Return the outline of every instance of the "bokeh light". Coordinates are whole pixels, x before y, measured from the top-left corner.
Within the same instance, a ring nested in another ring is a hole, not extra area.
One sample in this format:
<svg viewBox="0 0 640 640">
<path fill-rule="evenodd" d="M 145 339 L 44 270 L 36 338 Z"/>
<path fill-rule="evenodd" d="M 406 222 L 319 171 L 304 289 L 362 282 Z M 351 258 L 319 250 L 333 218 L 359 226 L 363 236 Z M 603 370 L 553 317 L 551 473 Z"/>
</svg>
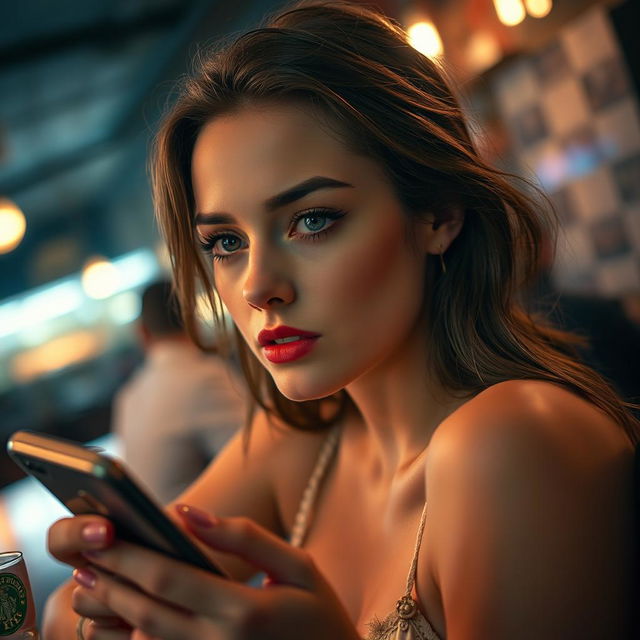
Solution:
<svg viewBox="0 0 640 640">
<path fill-rule="evenodd" d="M 478 31 L 471 36 L 467 45 L 467 62 L 470 68 L 476 73 L 480 73 L 497 63 L 500 59 L 502 53 L 498 42 L 494 35 L 486 31 Z"/>
<path fill-rule="evenodd" d="M 523 21 L 526 16 L 526 12 L 522 0 L 493 0 L 495 9 L 499 19 L 505 26 L 514 26 Z"/>
<path fill-rule="evenodd" d="M 543 18 L 549 14 L 551 10 L 553 5 L 552 0 L 525 0 L 526 9 L 529 15 L 535 18 Z"/>
<path fill-rule="evenodd" d="M 23 238 L 26 230 L 26 220 L 24 215 L 20 208 L 10 200 L 4 198 L 0 198 L 0 254 L 4 254 L 14 250 L 19 245 Z"/>
<path fill-rule="evenodd" d="M 40 376 L 96 357 L 104 347 L 102 336 L 96 332 L 88 330 L 78 330 L 55 338 L 32 349 L 23 351 L 17 354 L 11 363 L 13 377 L 17 382 L 26 383 Z"/>
<path fill-rule="evenodd" d="M 120 275 L 117 267 L 107 260 L 103 258 L 92 258 L 84 267 L 81 278 L 82 286 L 87 296 L 96 299 L 103 299 L 109 297 L 119 290 L 120 280 Z"/>
<path fill-rule="evenodd" d="M 432 22 L 424 21 L 419 21 L 410 25 L 407 31 L 409 42 L 414 48 L 428 57 L 433 58 L 443 55 L 443 45 L 439 34 L 435 26 Z"/>
</svg>

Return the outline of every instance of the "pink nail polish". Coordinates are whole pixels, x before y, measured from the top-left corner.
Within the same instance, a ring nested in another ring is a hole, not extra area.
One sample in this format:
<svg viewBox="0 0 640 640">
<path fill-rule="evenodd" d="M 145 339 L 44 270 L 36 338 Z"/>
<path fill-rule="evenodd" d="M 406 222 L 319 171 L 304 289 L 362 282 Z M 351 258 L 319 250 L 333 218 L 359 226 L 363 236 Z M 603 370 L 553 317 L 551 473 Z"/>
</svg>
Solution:
<svg viewBox="0 0 640 640">
<path fill-rule="evenodd" d="M 193 525 L 204 528 L 209 528 L 218 523 L 218 519 L 212 516 L 204 511 L 192 506 L 183 504 L 176 505 L 176 511 L 183 517 L 192 523 Z"/>
<path fill-rule="evenodd" d="M 86 568 L 76 568 L 73 572 L 73 577 L 76 582 L 82 586 L 90 589 L 94 588 L 97 580 L 96 574 L 92 571 Z"/>
<path fill-rule="evenodd" d="M 107 538 L 107 528 L 105 524 L 99 523 L 90 523 L 83 528 L 81 534 L 83 539 L 88 542 L 97 543 L 105 542 Z"/>
</svg>

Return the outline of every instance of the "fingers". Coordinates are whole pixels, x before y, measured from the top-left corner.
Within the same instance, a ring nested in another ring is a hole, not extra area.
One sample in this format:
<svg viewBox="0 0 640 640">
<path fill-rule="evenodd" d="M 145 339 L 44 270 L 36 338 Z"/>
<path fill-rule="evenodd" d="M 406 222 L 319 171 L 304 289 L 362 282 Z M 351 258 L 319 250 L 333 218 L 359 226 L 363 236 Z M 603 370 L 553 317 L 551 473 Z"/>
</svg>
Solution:
<svg viewBox="0 0 640 640">
<path fill-rule="evenodd" d="M 267 573 L 272 582 L 294 586 L 309 590 L 314 589 L 318 583 L 318 574 L 312 561 L 306 552 L 293 546 L 247 518 L 214 518 L 199 509 L 186 505 L 176 505 L 176 511 L 182 518 L 191 532 L 213 549 L 235 554 L 259 569 Z"/>
<path fill-rule="evenodd" d="M 243 585 L 237 585 L 230 580 L 222 579 L 197 569 L 192 570 L 211 577 L 209 587 L 199 599 L 199 611 L 195 605 L 185 610 L 141 591 L 137 587 L 93 566 L 77 569 L 74 573 L 74 578 L 81 581 L 94 597 L 132 626 L 131 640 L 183 640 L 187 639 L 228 640 L 232 638 L 243 640 L 265 637 L 276 638 L 278 634 L 265 631 L 272 617 L 267 601 L 273 593 Z M 287 591 L 295 591 L 288 587 L 281 587 Z M 111 555 L 115 551 L 109 550 L 106 554 Z M 172 573 L 177 579 L 181 574 Z M 182 569 L 190 569 L 181 563 Z M 96 640 L 102 640 L 102 636 L 96 636 Z M 214 588 L 216 583 L 220 585 L 218 589 Z M 293 609 L 299 613 L 299 606 Z M 285 601 L 289 602 L 289 598 L 285 596 Z"/>
<path fill-rule="evenodd" d="M 293 620 L 320 622 L 328 611 L 332 615 L 331 625 L 350 628 L 350 623 L 338 600 L 304 553 L 244 518 L 228 518 L 210 521 L 201 514 L 190 513 L 186 518 L 189 528 L 198 534 L 200 539 L 211 547 L 236 554 L 269 572 L 276 587 L 258 589 L 238 583 L 130 543 L 118 541 L 103 551 L 87 553 L 91 565 L 74 570 L 74 578 L 93 598 L 133 627 L 131 640 L 182 640 L 186 638 L 206 638 L 210 640 L 246 639 L 260 637 L 283 637 L 278 633 Z M 341 635 L 316 633 L 315 637 L 343 637 Z M 100 635 L 87 640 L 104 640 Z M 92 606 L 88 599 L 84 606 Z"/>
<path fill-rule="evenodd" d="M 151 636 L 139 630 L 134 630 L 130 637 L 130 640 L 161 640 L 163 639 L 157 637 Z"/>
<path fill-rule="evenodd" d="M 114 528 L 112 523 L 105 518 L 95 515 L 84 515 L 59 520 L 50 527 L 48 533 L 48 548 L 51 554 L 60 561 L 76 566 L 86 564 L 86 560 L 80 555 L 84 551 L 106 548 L 114 541 Z"/>
<path fill-rule="evenodd" d="M 113 611 L 109 610 L 105 605 L 94 597 L 89 590 L 76 587 L 72 593 L 71 602 L 73 610 L 81 616 L 94 620 L 105 626 L 111 627 L 122 626 L 122 620 L 114 615 Z"/>
<path fill-rule="evenodd" d="M 74 572 L 74 579 L 84 582 L 84 588 L 90 590 L 90 594 L 144 635 L 138 633 L 138 637 L 160 637 L 164 640 L 180 640 L 199 637 L 198 632 L 199 623 L 197 618 L 192 614 L 167 605 L 166 603 L 160 603 L 138 589 L 115 578 L 94 567 L 78 569 Z M 92 622 L 89 626 L 94 631 L 104 634 L 114 630 L 100 629 L 98 624 Z M 95 635 L 95 640 L 102 640 L 104 635 Z M 94 640 L 94 636 L 88 635 L 87 640 Z M 103 639 L 107 640 L 106 634 Z"/>
<path fill-rule="evenodd" d="M 215 616 L 251 591 L 250 587 L 237 583 L 139 546 L 117 540 L 108 550 L 86 554 L 92 564 L 79 571 L 74 571 L 74 580 L 90 590 L 93 586 L 91 574 L 94 568 L 100 568 L 125 580 L 147 594 L 185 610 Z"/>
<path fill-rule="evenodd" d="M 131 628 L 102 626 L 98 621 L 88 620 L 84 623 L 83 630 L 84 640 L 129 640 L 131 636 Z"/>
<path fill-rule="evenodd" d="M 130 640 L 160 640 L 157 638 L 149 635 L 143 632 L 138 630 L 134 630 L 130 636 Z"/>
</svg>

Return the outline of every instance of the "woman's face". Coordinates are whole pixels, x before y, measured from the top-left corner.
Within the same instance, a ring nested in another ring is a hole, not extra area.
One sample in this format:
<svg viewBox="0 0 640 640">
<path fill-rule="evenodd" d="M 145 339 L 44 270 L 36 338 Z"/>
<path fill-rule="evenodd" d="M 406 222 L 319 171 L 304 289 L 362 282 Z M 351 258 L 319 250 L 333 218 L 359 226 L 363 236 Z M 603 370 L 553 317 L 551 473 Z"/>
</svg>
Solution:
<svg viewBox="0 0 640 640">
<path fill-rule="evenodd" d="M 212 257 L 217 291 L 251 349 L 271 374 L 282 394 L 298 401 L 328 396 L 372 371 L 388 365 L 422 345 L 411 344 L 423 299 L 426 254 L 407 240 L 412 228 L 382 168 L 375 161 L 352 153 L 309 111 L 294 105 L 248 107 L 211 121 L 199 134 L 192 157 L 192 176 L 196 207 L 197 234 Z M 418 224 L 412 233 L 421 234 L 426 225 Z"/>
</svg>

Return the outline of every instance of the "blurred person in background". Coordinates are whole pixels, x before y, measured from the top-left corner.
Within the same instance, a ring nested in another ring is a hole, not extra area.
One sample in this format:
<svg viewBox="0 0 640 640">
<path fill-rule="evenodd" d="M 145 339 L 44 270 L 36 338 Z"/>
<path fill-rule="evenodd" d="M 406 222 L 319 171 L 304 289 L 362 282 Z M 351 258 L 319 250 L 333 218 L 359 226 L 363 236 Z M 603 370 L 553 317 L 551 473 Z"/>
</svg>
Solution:
<svg viewBox="0 0 640 640">
<path fill-rule="evenodd" d="M 145 356 L 143 365 L 115 396 L 112 429 L 121 444 L 124 458 L 137 476 L 161 502 L 167 503 L 178 495 L 200 474 L 246 419 L 246 398 L 243 394 L 244 385 L 231 366 L 218 355 L 205 353 L 194 344 L 183 328 L 178 300 L 172 293 L 170 281 L 158 281 L 144 289 L 137 330 Z"/>
<path fill-rule="evenodd" d="M 633 519 L 633 462 L 639 424 L 612 388 L 594 371 L 564 353 L 565 337 L 528 317 L 516 299 L 524 275 L 533 275 L 547 213 L 478 156 L 460 106 L 437 64 L 411 47 L 403 30 L 383 16 L 353 3 L 317 2 L 297 5 L 211 55 L 202 55 L 196 71 L 186 80 L 158 135 L 153 164 L 157 214 L 170 251 L 186 326 L 193 334 L 198 280 L 206 287 L 215 310 L 220 299 L 236 324 L 241 363 L 257 407 L 250 431 L 239 434 L 167 511 L 196 538 L 229 576 L 220 577 L 115 538 L 111 522 L 94 514 L 67 518 L 50 527 L 49 548 L 54 557 L 75 567 L 74 578 L 49 598 L 45 618 L 47 640 L 67 640 L 75 631 L 89 640 L 437 640 L 628 638 L 636 605 L 634 556 L 638 546 Z M 260 571 L 268 575 L 260 586 L 244 582 Z"/>
</svg>

